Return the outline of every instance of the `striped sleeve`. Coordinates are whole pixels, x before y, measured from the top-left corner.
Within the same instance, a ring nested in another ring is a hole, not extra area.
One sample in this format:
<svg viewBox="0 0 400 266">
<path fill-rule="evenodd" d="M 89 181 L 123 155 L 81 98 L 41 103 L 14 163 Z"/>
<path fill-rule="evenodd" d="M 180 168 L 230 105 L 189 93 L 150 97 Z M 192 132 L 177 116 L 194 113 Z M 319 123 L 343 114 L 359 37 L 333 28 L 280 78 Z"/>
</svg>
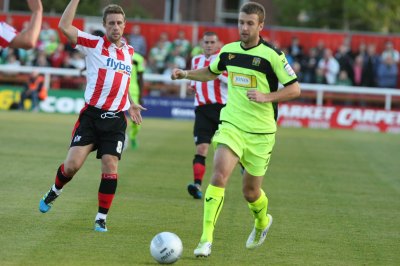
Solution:
<svg viewBox="0 0 400 266">
<path fill-rule="evenodd" d="M 226 45 L 220 51 L 218 55 L 216 57 L 214 61 L 210 64 L 208 68 L 209 68 L 210 72 L 216 75 L 220 75 L 226 68 L 225 63 L 221 59 L 221 55 L 224 53 Z"/>
<path fill-rule="evenodd" d="M 200 56 L 196 56 L 192 58 L 191 62 L 190 69 L 193 70 L 197 69 L 197 66 L 196 61 L 199 61 Z M 196 82 L 192 80 L 190 80 L 190 85 L 194 90 L 195 88 L 195 84 Z"/>
<path fill-rule="evenodd" d="M 99 40 L 102 38 L 79 30 L 78 31 L 78 36 L 76 46 L 75 48 L 84 54 L 87 55 L 88 51 L 95 48 L 99 42 Z"/>
<path fill-rule="evenodd" d="M 4 22 L 0 22 L 0 47 L 2 47 L 4 48 L 9 46 L 10 42 L 14 39 L 17 34 L 17 32 L 13 27 L 8 24 Z"/>
<path fill-rule="evenodd" d="M 220 77 L 218 77 L 220 81 L 226 84 L 228 83 L 228 73 L 229 72 L 225 71 L 223 73 L 218 76 Z"/>
</svg>

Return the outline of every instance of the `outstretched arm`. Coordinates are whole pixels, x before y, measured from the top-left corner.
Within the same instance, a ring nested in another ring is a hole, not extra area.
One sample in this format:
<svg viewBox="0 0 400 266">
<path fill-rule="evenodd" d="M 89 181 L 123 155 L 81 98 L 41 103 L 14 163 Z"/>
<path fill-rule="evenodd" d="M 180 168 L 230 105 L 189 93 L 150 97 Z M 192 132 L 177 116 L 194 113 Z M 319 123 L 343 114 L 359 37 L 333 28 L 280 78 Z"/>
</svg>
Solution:
<svg viewBox="0 0 400 266">
<path fill-rule="evenodd" d="M 31 49 L 35 47 L 38 39 L 41 28 L 43 9 L 42 5 L 41 0 L 27 0 L 29 8 L 32 12 L 31 18 L 27 28 L 18 34 L 10 43 L 10 47 L 15 48 Z"/>
<path fill-rule="evenodd" d="M 59 28 L 72 44 L 77 44 L 78 30 L 74 25 L 73 27 L 72 23 L 76 13 L 77 7 L 79 3 L 79 0 L 71 0 L 67 7 L 66 8 L 59 22 L 58 28 L 59 26 Z"/>
<path fill-rule="evenodd" d="M 171 76 L 172 81 L 173 80 L 180 79 L 186 79 L 204 82 L 216 79 L 219 76 L 214 74 L 207 68 L 209 67 L 205 67 L 200 69 L 192 70 L 173 69 Z"/>
</svg>

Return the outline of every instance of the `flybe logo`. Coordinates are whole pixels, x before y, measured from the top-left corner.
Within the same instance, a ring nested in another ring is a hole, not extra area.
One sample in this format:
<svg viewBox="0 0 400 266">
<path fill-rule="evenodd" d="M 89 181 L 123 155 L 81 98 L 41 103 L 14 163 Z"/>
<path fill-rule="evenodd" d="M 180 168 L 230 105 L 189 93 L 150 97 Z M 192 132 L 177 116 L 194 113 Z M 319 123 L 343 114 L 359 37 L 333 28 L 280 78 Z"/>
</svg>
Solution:
<svg viewBox="0 0 400 266">
<path fill-rule="evenodd" d="M 121 61 L 117 61 L 112 58 L 107 58 L 107 62 L 106 66 L 113 69 L 114 71 L 129 75 L 130 77 L 131 73 L 131 65 L 127 65 L 125 64 Z"/>
</svg>

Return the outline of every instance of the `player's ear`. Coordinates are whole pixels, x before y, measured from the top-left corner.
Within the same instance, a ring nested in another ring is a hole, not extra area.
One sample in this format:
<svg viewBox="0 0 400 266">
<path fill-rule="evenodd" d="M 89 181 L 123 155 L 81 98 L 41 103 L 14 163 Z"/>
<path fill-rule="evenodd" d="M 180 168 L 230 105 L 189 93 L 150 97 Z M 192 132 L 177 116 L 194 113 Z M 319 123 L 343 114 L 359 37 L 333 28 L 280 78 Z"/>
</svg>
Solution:
<svg viewBox="0 0 400 266">
<path fill-rule="evenodd" d="M 263 22 L 259 24 L 259 31 L 261 32 L 263 30 L 264 26 L 264 22 Z"/>
</svg>

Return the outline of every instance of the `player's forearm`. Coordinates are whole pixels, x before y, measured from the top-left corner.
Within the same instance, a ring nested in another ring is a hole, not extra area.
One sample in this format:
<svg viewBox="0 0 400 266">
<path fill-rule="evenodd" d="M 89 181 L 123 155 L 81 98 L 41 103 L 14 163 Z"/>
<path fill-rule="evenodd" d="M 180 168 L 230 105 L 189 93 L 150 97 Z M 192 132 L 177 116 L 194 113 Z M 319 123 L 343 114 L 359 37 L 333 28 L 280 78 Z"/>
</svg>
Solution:
<svg viewBox="0 0 400 266">
<path fill-rule="evenodd" d="M 131 105 L 135 104 L 130 94 L 129 89 L 128 91 L 128 99 Z"/>
<path fill-rule="evenodd" d="M 281 102 L 291 100 L 300 96 L 300 87 L 298 81 L 294 83 L 289 85 L 275 92 L 265 94 L 265 102 Z"/>
<path fill-rule="evenodd" d="M 216 79 L 217 76 L 210 72 L 208 68 L 206 67 L 204 68 L 202 68 L 194 70 L 187 70 L 187 75 L 185 78 L 187 79 L 204 82 Z"/>
<path fill-rule="evenodd" d="M 76 38 L 75 33 L 76 29 L 72 24 L 73 20 L 75 16 L 76 12 L 79 2 L 79 0 L 71 0 L 69 4 L 67 6 L 59 22 L 58 27 L 63 33 L 66 37 L 75 43 L 76 42 Z"/>
<path fill-rule="evenodd" d="M 14 47 L 27 49 L 31 49 L 35 47 L 40 33 L 41 28 L 42 16 L 42 9 L 40 8 L 32 13 L 31 19 L 29 23 L 27 28 L 18 34 L 11 43 L 9 47 Z"/>
</svg>

